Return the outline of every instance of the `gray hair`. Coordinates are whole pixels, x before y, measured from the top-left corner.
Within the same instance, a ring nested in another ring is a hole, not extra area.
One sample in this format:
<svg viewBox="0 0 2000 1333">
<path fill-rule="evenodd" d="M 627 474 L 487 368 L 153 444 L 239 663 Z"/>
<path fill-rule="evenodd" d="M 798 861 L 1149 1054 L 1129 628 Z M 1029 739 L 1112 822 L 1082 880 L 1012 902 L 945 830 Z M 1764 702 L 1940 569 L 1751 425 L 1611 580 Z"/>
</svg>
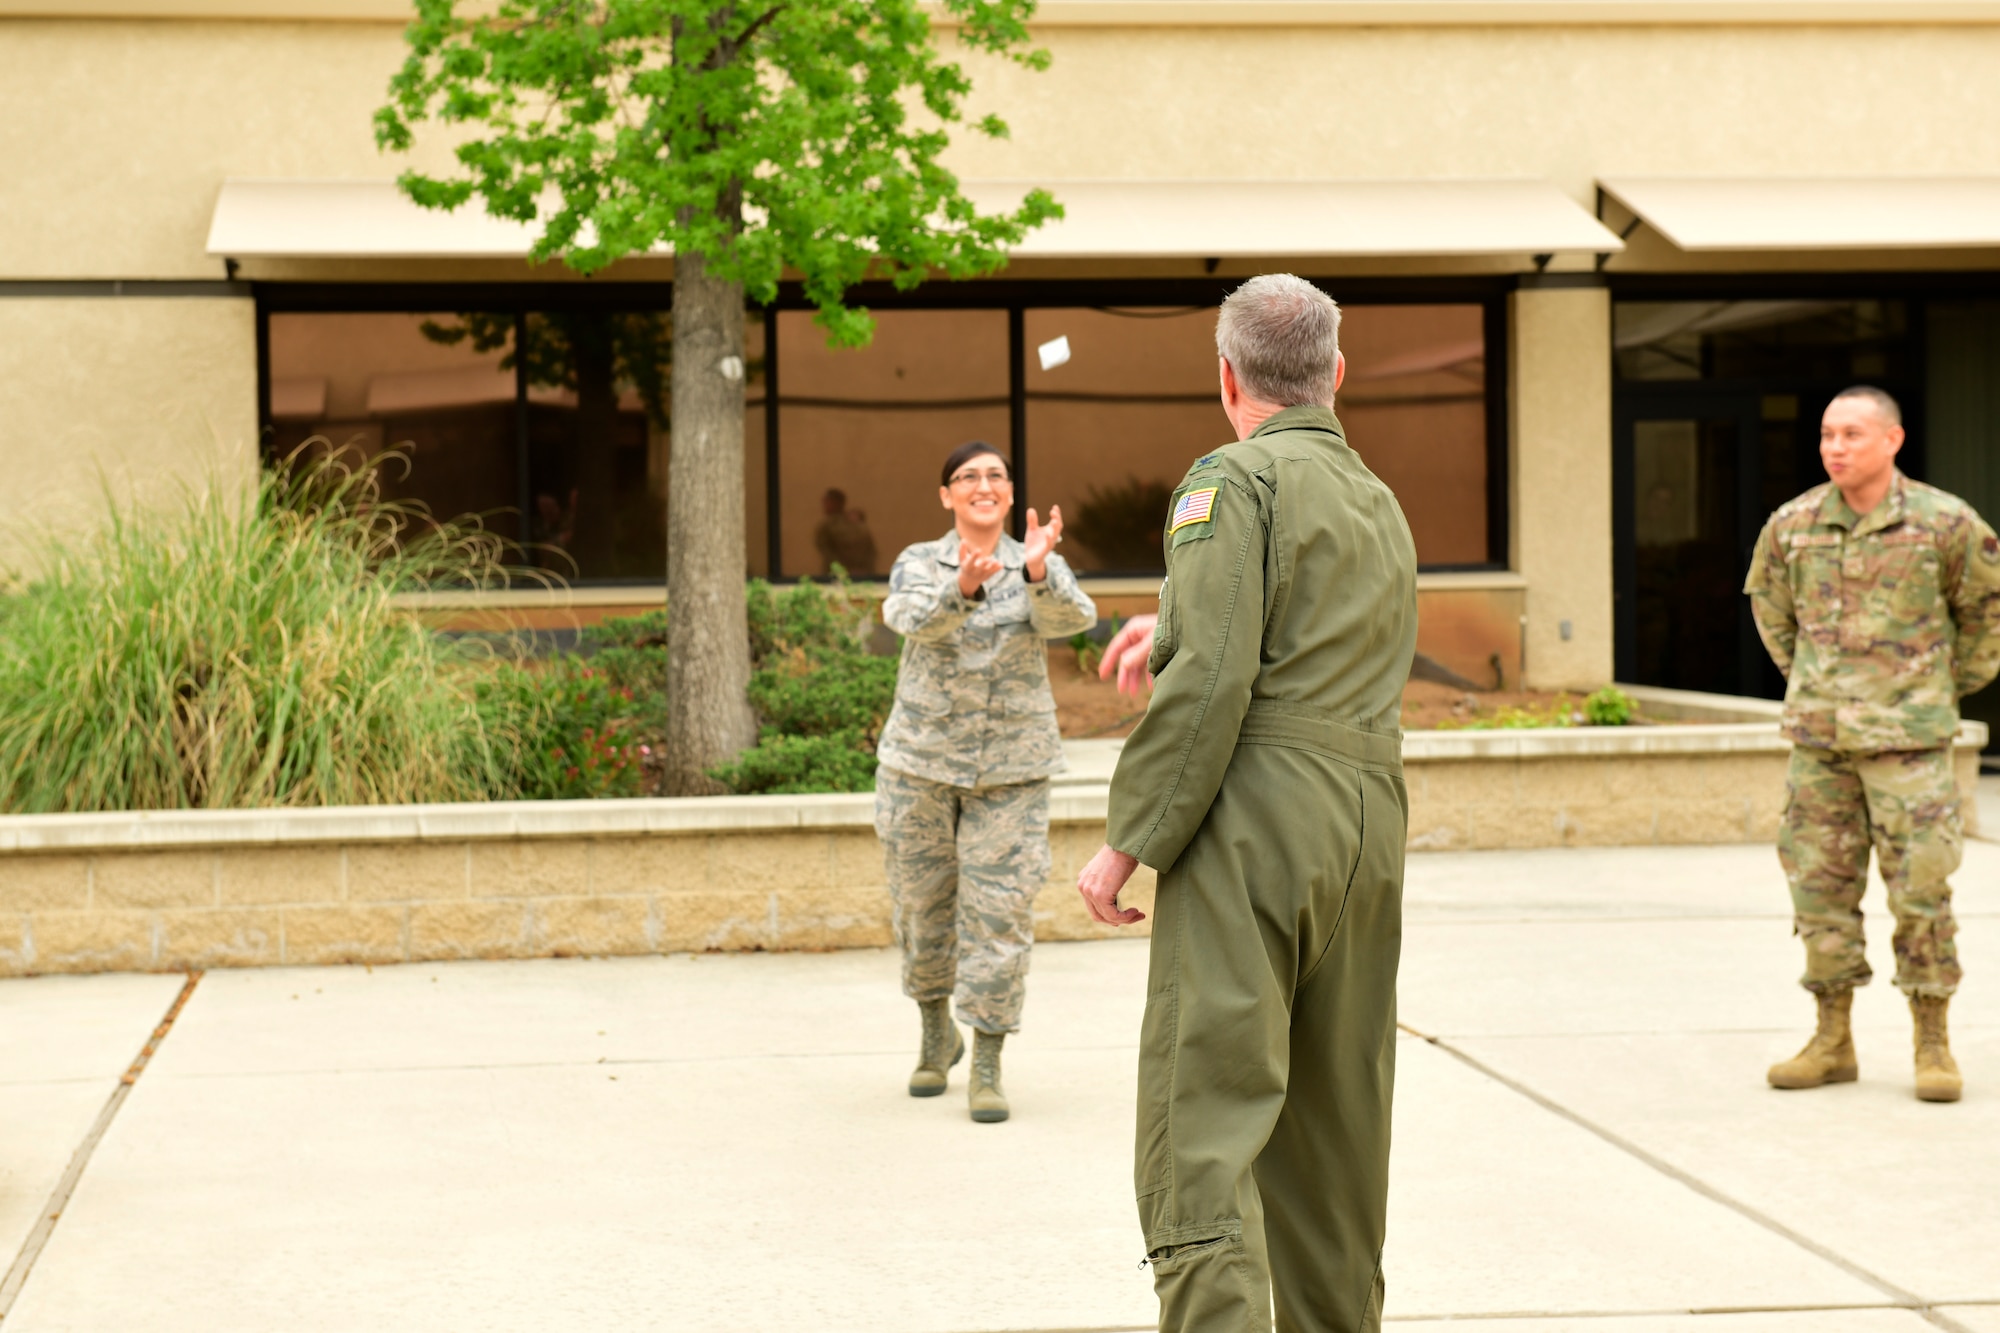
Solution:
<svg viewBox="0 0 2000 1333">
<path fill-rule="evenodd" d="M 1290 274 L 1268 274 L 1252 278 L 1231 292 L 1221 304 L 1216 331 L 1217 350 L 1233 369 L 1237 382 L 1251 398 L 1281 406 L 1333 403 L 1335 394 L 1340 312 L 1337 303 L 1310 282 Z"/>
<path fill-rule="evenodd" d="M 1896 399 L 1886 391 L 1870 385 L 1855 385 L 1839 391 L 1832 401 L 1851 399 L 1863 400 L 1872 404 L 1888 426 L 1899 427 L 1903 424 L 1902 412 Z"/>
</svg>

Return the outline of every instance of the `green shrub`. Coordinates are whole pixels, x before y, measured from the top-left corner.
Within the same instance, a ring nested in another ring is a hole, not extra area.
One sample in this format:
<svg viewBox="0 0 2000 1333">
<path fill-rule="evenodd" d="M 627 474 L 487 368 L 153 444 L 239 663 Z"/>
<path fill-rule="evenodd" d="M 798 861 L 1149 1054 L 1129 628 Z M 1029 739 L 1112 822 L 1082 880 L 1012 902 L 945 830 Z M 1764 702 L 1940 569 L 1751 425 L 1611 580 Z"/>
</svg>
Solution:
<svg viewBox="0 0 2000 1333">
<path fill-rule="evenodd" d="M 603 673 L 614 687 L 628 691 L 637 700 L 644 701 L 660 727 L 664 727 L 668 656 L 667 651 L 668 612 L 664 608 L 637 616 L 609 619 L 585 630 L 580 640 L 591 653 L 589 660 L 593 668 Z"/>
<path fill-rule="evenodd" d="M 1442 719 L 1436 724 L 1439 730 L 1479 730 L 1565 728 L 1574 725 L 1573 702 L 1564 695 L 1546 706 L 1538 707 L 1530 705 L 1501 707 L 1492 713 L 1464 719 Z"/>
<path fill-rule="evenodd" d="M 753 665 L 748 694 L 763 723 L 758 744 L 731 763 L 711 770 L 711 775 L 737 793 L 768 792 L 861 791 L 873 789 L 875 745 L 893 702 L 898 662 L 869 654 L 864 647 L 873 607 L 840 580 L 829 586 L 803 582 L 781 592 L 754 580 L 746 591 Z"/>
<path fill-rule="evenodd" d="M 1633 698 L 1613 685 L 1606 685 L 1584 699 L 1583 709 L 1588 724 L 1595 726 L 1624 726 L 1630 724 L 1637 712 L 1637 703 Z"/>
<path fill-rule="evenodd" d="M 5 601 L 0 639 L 0 810 L 27 812 L 319 805 L 482 799 L 505 794 L 520 736 L 510 719 L 480 705 L 480 669 L 391 600 L 395 594 L 445 584 L 487 586 L 501 579 L 502 542 L 479 528 L 435 523 L 418 507 L 382 501 L 378 461 L 295 460 L 292 466 L 266 473 L 249 495 L 218 483 L 163 506 L 117 507 L 105 527 L 83 540 L 27 537 L 36 581 Z"/>
<path fill-rule="evenodd" d="M 641 729 L 647 709 L 630 691 L 613 683 L 609 676 L 572 656 L 540 667 L 501 663 L 481 688 L 481 703 L 490 716 L 510 722 L 524 737 L 507 784 L 518 799 L 571 799 L 634 796 L 641 794 L 645 778 L 645 762 L 654 749 Z"/>
<path fill-rule="evenodd" d="M 1474 730 L 1564 728 L 1575 726 L 1628 726 L 1637 713 L 1637 704 L 1631 697 L 1613 686 L 1605 686 L 1589 696 L 1580 703 L 1567 694 L 1560 694 L 1546 704 L 1501 707 L 1492 713 L 1464 719 L 1443 719 L 1436 724 L 1439 730 Z"/>
<path fill-rule="evenodd" d="M 857 652 L 815 660 L 800 649 L 768 660 L 753 672 L 748 696 L 766 726 L 787 735 L 819 736 L 856 733 L 866 739 L 870 749 L 893 704 L 898 661 Z"/>
<path fill-rule="evenodd" d="M 865 654 L 865 642 L 872 623 L 873 604 L 843 578 L 827 584 L 802 581 L 780 592 L 761 579 L 751 579 L 745 592 L 753 669 L 773 658 L 801 650 L 814 659 Z"/>
<path fill-rule="evenodd" d="M 804 736 L 786 735 L 767 727 L 756 746 L 740 755 L 735 761 L 712 770 L 710 774 L 739 794 L 775 794 L 872 791 L 876 765 L 871 738 L 856 731 Z"/>
</svg>

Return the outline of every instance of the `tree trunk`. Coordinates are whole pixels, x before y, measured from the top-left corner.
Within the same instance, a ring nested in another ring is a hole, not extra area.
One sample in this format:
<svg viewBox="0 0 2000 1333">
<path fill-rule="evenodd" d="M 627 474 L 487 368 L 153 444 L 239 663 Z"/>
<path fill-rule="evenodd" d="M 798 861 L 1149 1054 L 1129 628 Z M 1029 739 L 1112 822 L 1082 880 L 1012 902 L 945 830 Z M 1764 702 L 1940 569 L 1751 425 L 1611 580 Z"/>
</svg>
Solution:
<svg viewBox="0 0 2000 1333">
<path fill-rule="evenodd" d="M 747 699 L 749 651 L 745 604 L 743 290 L 741 284 L 712 278 L 698 255 L 676 257 L 673 296 L 672 428 L 667 530 L 669 705 L 666 786 L 669 795 L 711 794 L 723 790 L 706 772 L 755 742 L 755 720 Z"/>
</svg>

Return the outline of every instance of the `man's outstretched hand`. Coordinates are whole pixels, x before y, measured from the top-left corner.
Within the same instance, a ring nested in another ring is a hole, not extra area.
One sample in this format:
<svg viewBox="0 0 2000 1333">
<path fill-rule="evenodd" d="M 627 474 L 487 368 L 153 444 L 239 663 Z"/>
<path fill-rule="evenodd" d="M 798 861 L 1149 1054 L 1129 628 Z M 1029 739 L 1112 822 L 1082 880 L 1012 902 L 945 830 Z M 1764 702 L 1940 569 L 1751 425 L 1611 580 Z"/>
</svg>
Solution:
<svg viewBox="0 0 2000 1333">
<path fill-rule="evenodd" d="M 1134 617 L 1125 623 L 1107 645 L 1100 663 L 1100 679 L 1111 679 L 1115 672 L 1118 691 L 1139 698 L 1150 688 L 1153 678 L 1146 669 L 1158 616 L 1151 613 Z"/>
<path fill-rule="evenodd" d="M 1145 913 L 1131 908 L 1120 908 L 1117 901 L 1119 893 L 1138 865 L 1136 859 L 1105 844 L 1079 875 L 1078 887 L 1091 917 L 1102 924 L 1127 925 L 1145 919 Z"/>
</svg>

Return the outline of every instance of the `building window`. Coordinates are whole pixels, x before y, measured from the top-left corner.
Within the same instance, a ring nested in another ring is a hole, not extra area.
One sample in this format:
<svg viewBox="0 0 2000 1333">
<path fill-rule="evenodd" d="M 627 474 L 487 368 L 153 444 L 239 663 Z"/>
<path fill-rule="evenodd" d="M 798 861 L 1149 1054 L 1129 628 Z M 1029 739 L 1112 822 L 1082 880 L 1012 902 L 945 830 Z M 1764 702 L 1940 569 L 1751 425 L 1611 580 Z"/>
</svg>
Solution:
<svg viewBox="0 0 2000 1333">
<path fill-rule="evenodd" d="M 665 570 L 664 518 L 671 446 L 671 328 L 665 308 L 466 311 L 274 311 L 268 315 L 268 453 L 281 458 L 315 437 L 360 459 L 395 450 L 406 460 L 382 472 L 388 497 L 421 504 L 440 520 L 475 516 L 507 539 L 523 543 L 523 560 L 575 581 L 659 583 Z M 763 337 L 760 317 L 751 319 L 746 332 L 749 390 L 746 417 L 746 563 L 753 572 L 764 572 L 763 483 Z"/>
<path fill-rule="evenodd" d="M 1161 570 L 1160 524 L 1172 489 L 1192 459 L 1228 440 L 1228 426 L 1219 409 L 1213 306 L 1183 308 L 1045 308 L 1026 311 L 1026 339 L 1033 352 L 1061 338 L 1066 360 L 1045 369 L 1038 354 L 1027 357 L 1027 437 L 1032 498 L 1042 508 L 1059 503 L 1078 546 L 1078 567 L 1106 573 L 1151 573 Z M 1350 367 L 1336 406 L 1353 446 L 1402 501 L 1423 564 L 1477 565 L 1489 559 L 1487 527 L 1487 408 L 1484 362 L 1484 309 L 1477 305 L 1398 306 L 1354 305 L 1343 307 L 1342 344 Z"/>
<path fill-rule="evenodd" d="M 932 308 L 891 293 L 868 293 L 877 328 L 869 347 L 834 350 L 794 296 L 746 321 L 745 570 L 775 578 L 822 577 L 838 565 L 857 578 L 883 578 L 899 552 L 950 527 L 937 498 L 937 468 L 950 449 L 985 439 L 1018 468 L 1017 511 L 1063 509 L 1069 558 L 1087 575 L 1155 575 L 1164 567 L 1159 534 L 1170 492 L 1193 460 L 1231 437 L 1218 402 L 1213 312 L 1228 283 L 970 284 L 949 293 L 982 305 Z M 664 577 L 666 492 L 671 474 L 671 318 L 659 287 L 608 284 L 590 289 L 471 288 L 403 305 L 394 288 L 264 290 L 267 440 L 275 457 L 314 437 L 371 455 L 395 448 L 408 462 L 389 474 L 393 498 L 421 502 L 442 519 L 471 514 L 525 547 L 525 558 L 579 583 L 657 583 Z M 1503 414 L 1488 359 L 1501 300 L 1498 290 L 1455 302 L 1356 299 L 1342 307 L 1348 374 L 1336 404 L 1353 448 L 1398 495 L 1425 568 L 1495 567 L 1505 559 Z"/>
<path fill-rule="evenodd" d="M 832 349 L 808 312 L 785 310 L 775 315 L 779 346 L 780 482 L 784 573 L 793 576 L 825 576 L 836 563 L 856 577 L 884 576 L 904 546 L 937 538 L 952 526 L 938 499 L 939 467 L 951 448 L 980 438 L 1010 452 L 1009 321 L 1005 310 L 878 310 L 874 338 L 865 349 Z"/>
<path fill-rule="evenodd" d="M 493 515 L 491 526 L 512 540 L 522 536 L 517 517 L 515 379 L 506 345 L 481 348 L 470 340 L 446 342 L 426 336 L 427 329 L 473 321 L 513 321 L 510 314 L 361 313 L 275 314 L 270 317 L 268 411 L 271 453 L 282 458 L 315 436 L 368 458 L 394 445 L 407 454 L 408 466 L 385 469 L 384 482 L 390 499 L 421 501 L 442 518 L 469 513 Z"/>
</svg>

